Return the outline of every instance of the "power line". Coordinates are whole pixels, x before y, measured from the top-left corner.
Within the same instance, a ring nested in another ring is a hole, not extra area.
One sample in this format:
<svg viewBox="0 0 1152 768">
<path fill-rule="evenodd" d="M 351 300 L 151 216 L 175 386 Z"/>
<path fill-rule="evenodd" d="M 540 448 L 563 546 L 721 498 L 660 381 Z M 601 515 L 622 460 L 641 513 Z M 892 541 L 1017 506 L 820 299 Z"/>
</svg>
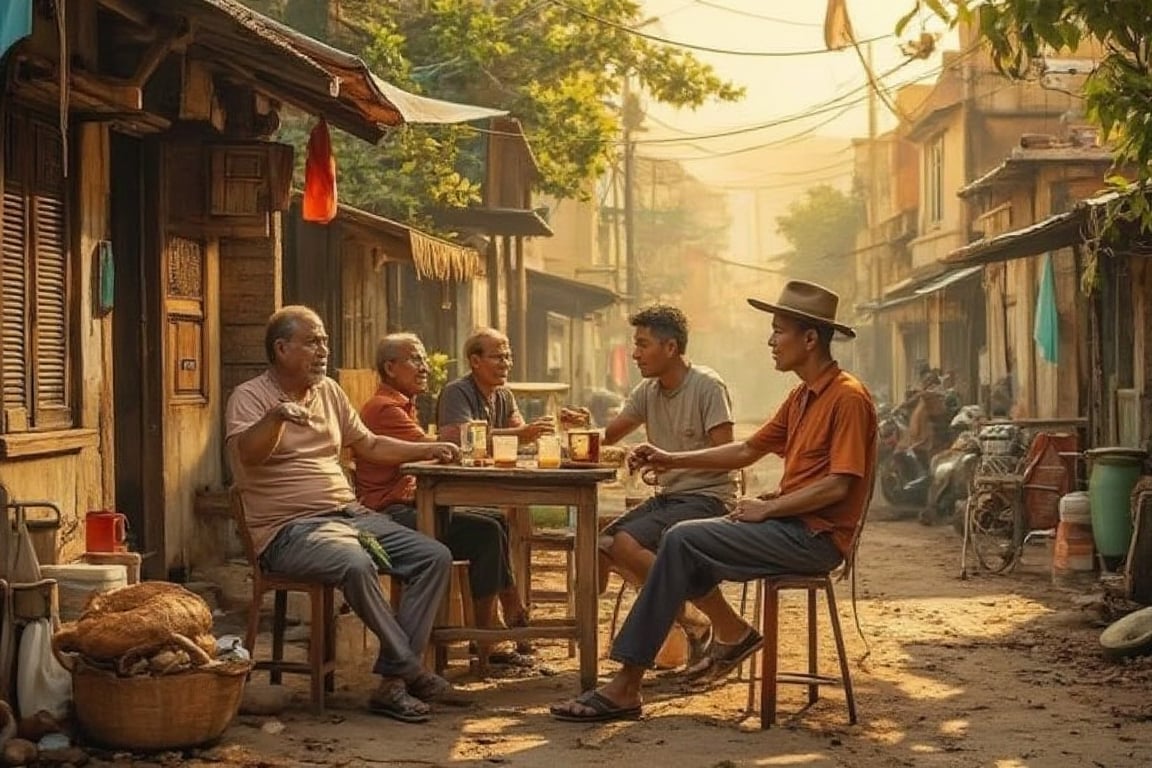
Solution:
<svg viewBox="0 0 1152 768">
<path fill-rule="evenodd" d="M 695 4 L 727 12 L 733 14 L 756 19 L 792 26 L 812 28 L 822 28 L 823 24 L 810 22 L 799 22 L 787 19 L 758 14 L 727 6 L 705 0 L 694 0 Z"/>
<path fill-rule="evenodd" d="M 560 0 L 548 0 L 554 5 L 570 11 L 602 25 L 654 42 L 679 48 L 710 53 L 735 56 L 780 58 L 812 56 L 840 52 L 824 48 L 801 51 L 756 51 L 724 49 L 677 41 L 644 32 L 638 29 L 604 18 Z M 860 42 L 874 42 L 894 37 L 894 34 L 889 33 Z"/>
</svg>

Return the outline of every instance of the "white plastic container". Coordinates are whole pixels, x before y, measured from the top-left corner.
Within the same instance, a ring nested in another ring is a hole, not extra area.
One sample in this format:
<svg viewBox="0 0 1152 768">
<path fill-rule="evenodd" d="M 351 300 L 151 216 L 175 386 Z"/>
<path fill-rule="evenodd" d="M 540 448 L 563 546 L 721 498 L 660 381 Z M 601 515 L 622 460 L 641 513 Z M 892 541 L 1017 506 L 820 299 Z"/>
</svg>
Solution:
<svg viewBox="0 0 1152 768">
<path fill-rule="evenodd" d="M 43 577 L 57 580 L 58 584 L 60 615 L 61 621 L 71 621 L 79 618 L 90 595 L 95 592 L 100 593 L 127 585 L 127 566 L 114 564 L 102 565 L 75 563 L 63 565 L 45 565 L 41 567 Z"/>
</svg>

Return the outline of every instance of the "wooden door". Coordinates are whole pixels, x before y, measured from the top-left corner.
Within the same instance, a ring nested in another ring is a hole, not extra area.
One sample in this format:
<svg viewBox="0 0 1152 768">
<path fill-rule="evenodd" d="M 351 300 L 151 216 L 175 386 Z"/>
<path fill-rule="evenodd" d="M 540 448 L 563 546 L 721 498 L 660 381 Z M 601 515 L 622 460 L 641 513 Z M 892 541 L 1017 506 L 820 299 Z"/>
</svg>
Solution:
<svg viewBox="0 0 1152 768">
<path fill-rule="evenodd" d="M 140 140 L 113 133 L 112 144 L 111 234 L 116 277 L 113 319 L 114 357 L 116 504 L 129 519 L 131 547 L 144 555 L 143 572 L 147 578 L 164 578 L 163 423 L 163 398 L 160 379 L 161 329 L 157 291 L 160 261 L 156 256 L 156 178 L 144 169 L 156 167 L 154 153 L 150 164 L 146 160 L 148 153 Z"/>
</svg>

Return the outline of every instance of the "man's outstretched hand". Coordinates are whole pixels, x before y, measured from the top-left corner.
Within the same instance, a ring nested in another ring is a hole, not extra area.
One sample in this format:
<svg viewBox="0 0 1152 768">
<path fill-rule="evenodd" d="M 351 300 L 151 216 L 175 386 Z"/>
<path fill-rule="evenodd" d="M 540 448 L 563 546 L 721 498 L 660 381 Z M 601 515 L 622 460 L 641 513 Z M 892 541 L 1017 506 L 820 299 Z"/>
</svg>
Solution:
<svg viewBox="0 0 1152 768">
<path fill-rule="evenodd" d="M 627 460 L 628 469 L 633 472 L 649 468 L 658 471 L 666 470 L 672 468 L 673 455 L 668 452 L 658 448 L 648 443 L 643 443 L 633 448 L 628 455 Z"/>
<path fill-rule="evenodd" d="M 458 446 L 453 443 L 446 442 L 428 443 L 426 449 L 426 459 L 436 461 L 444 464 L 459 463 L 460 459 L 460 450 Z"/>
</svg>

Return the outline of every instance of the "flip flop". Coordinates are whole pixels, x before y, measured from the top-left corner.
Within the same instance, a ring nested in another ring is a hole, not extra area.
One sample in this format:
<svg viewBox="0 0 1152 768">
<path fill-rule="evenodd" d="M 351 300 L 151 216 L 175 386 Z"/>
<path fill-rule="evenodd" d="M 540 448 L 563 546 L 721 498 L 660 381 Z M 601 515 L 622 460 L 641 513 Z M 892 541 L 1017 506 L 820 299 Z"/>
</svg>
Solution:
<svg viewBox="0 0 1152 768">
<path fill-rule="evenodd" d="M 504 665 L 522 668 L 532 668 L 536 666 L 536 659 L 528 655 L 521 653 L 516 650 L 502 650 L 491 652 L 488 657 L 488 662 L 492 664 Z"/>
<path fill-rule="evenodd" d="M 591 690 L 570 701 L 550 707 L 550 714 L 556 720 L 568 722 L 605 722 L 621 720 L 634 720 L 639 719 L 642 713 L 642 706 L 620 707 L 597 691 Z M 582 714 L 577 714 L 570 711 L 573 703 L 592 709 L 592 713 Z"/>
<path fill-rule="evenodd" d="M 748 632 L 740 642 L 734 645 L 726 645 L 716 642 L 711 643 L 708 651 L 698 663 L 686 669 L 683 676 L 692 682 L 705 683 L 716 682 L 724 678 L 763 646 L 763 637 L 755 630 L 750 628 Z"/>
<path fill-rule="evenodd" d="M 687 667 L 691 668 L 707 656 L 711 647 L 713 638 L 713 630 L 709 624 L 699 636 L 693 636 L 692 632 L 685 631 L 688 643 Z"/>
<path fill-rule="evenodd" d="M 410 723 L 420 723 L 427 722 L 430 718 L 430 712 L 427 704 L 407 692 L 402 684 L 375 691 L 369 698 L 368 707 L 371 712 L 403 722 Z"/>
</svg>

